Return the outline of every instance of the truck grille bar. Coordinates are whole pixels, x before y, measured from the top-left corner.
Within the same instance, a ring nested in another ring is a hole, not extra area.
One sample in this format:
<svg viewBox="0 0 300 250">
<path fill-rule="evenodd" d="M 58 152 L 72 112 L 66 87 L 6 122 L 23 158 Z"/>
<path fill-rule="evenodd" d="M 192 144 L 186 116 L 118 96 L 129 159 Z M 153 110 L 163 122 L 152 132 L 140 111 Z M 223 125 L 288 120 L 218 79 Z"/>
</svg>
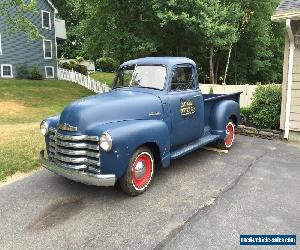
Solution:
<svg viewBox="0 0 300 250">
<path fill-rule="evenodd" d="M 61 135 L 58 131 L 54 129 L 49 129 L 49 146 L 48 150 L 49 156 L 49 160 L 52 161 L 61 166 L 78 170 L 85 170 L 93 172 L 100 173 L 100 158 L 99 141 L 99 137 L 95 136 L 89 136 L 85 135 L 77 136 Z"/>
</svg>

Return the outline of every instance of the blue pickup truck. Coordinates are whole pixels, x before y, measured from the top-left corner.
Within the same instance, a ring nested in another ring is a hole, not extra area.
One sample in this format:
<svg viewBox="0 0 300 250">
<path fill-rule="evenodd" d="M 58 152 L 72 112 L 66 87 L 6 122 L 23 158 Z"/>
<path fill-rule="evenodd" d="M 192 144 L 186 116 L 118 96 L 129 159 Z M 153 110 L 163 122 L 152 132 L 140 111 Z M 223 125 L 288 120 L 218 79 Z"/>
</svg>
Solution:
<svg viewBox="0 0 300 250">
<path fill-rule="evenodd" d="M 202 94 L 199 88 L 196 65 L 193 61 L 187 58 L 171 57 L 151 57 L 129 61 L 121 65 L 116 75 L 112 90 L 107 93 L 99 94 L 76 101 L 67 106 L 59 116 L 50 117 L 41 122 L 41 133 L 45 136 L 46 152 L 41 151 L 40 157 L 42 166 L 57 174 L 72 180 L 90 185 L 103 186 L 113 186 L 118 182 L 123 190 L 128 194 L 134 196 L 143 193 L 149 186 L 153 177 L 154 171 L 157 166 L 168 167 L 171 160 L 181 157 L 208 144 L 214 143 L 220 149 L 230 149 L 234 141 L 234 131 L 240 120 L 240 92 L 228 95 L 222 94 Z"/>
</svg>

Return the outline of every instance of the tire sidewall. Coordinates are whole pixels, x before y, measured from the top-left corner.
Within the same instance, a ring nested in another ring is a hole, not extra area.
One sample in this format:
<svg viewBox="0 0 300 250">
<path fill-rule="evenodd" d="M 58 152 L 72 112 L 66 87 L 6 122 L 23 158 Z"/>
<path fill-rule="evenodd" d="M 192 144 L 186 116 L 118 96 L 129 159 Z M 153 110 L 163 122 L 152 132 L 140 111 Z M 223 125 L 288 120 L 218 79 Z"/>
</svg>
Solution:
<svg viewBox="0 0 300 250">
<path fill-rule="evenodd" d="M 224 147 L 225 145 L 226 149 L 230 149 L 232 146 L 234 142 L 235 138 L 235 125 L 232 120 L 229 120 L 227 124 L 226 125 L 226 132 L 227 134 L 227 129 L 228 125 L 231 125 L 233 129 L 232 140 L 230 145 L 228 145 L 225 143 L 225 139 L 224 142 Z"/>
<path fill-rule="evenodd" d="M 141 192 L 145 191 L 151 182 L 153 176 L 154 170 L 154 160 L 153 156 L 150 151 L 144 151 L 140 153 L 135 157 L 132 157 L 132 158 L 128 167 L 129 168 L 131 169 L 131 181 L 133 186 L 136 191 L 140 191 Z M 136 163 L 136 162 L 141 155 L 146 155 L 150 158 L 152 167 L 152 170 L 150 174 L 150 177 L 147 183 L 141 188 L 136 187 L 135 185 L 132 177 L 134 169 L 133 171 L 133 169 Z"/>
<path fill-rule="evenodd" d="M 155 163 L 153 154 L 149 148 L 147 147 L 141 147 L 134 152 L 130 160 L 126 171 L 124 175 L 120 178 L 119 183 L 123 191 L 132 196 L 136 196 L 145 192 L 149 187 L 151 183 L 154 173 Z M 150 157 L 152 165 L 152 171 L 149 180 L 146 185 L 141 188 L 137 188 L 133 183 L 133 177 L 132 179 L 133 172 L 132 168 L 133 168 L 135 163 L 139 156 L 143 155 L 144 154 L 145 154 Z"/>
</svg>

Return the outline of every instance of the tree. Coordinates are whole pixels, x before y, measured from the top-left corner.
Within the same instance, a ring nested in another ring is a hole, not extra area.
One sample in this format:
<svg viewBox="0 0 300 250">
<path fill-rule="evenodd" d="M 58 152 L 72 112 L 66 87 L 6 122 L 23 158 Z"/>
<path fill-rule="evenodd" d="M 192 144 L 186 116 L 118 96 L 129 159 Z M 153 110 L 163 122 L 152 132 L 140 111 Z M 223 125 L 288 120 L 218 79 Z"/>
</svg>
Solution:
<svg viewBox="0 0 300 250">
<path fill-rule="evenodd" d="M 36 4 L 36 0 L 27 0 L 29 1 L 21 0 L 2 0 L 0 7 L 0 16 L 3 17 L 6 21 L 9 34 L 16 32 L 25 32 L 30 39 L 37 39 L 42 37 L 39 32 L 36 26 L 32 22 L 29 17 L 30 14 L 37 14 Z"/>
<path fill-rule="evenodd" d="M 271 16 L 276 6 L 280 0 L 271 0 L 265 1 L 255 0 L 134 0 L 52 0 L 59 10 L 59 15 L 66 20 L 68 40 L 59 46 L 60 54 L 70 57 L 82 56 L 86 58 L 95 59 L 103 57 L 110 57 L 119 62 L 123 62 L 133 58 L 147 56 L 185 56 L 194 59 L 198 65 L 199 79 L 205 83 L 209 78 L 211 83 L 225 82 L 234 83 L 277 82 L 281 82 L 284 41 L 284 27 L 279 24 L 271 23 Z"/>
<path fill-rule="evenodd" d="M 239 37 L 238 32 L 239 20 L 241 16 L 241 12 L 237 4 L 228 4 L 222 3 L 218 0 L 213 0 L 203 1 L 199 0 L 198 3 L 201 10 L 199 20 L 199 26 L 202 31 L 209 48 L 209 54 L 210 76 L 210 83 L 215 84 L 214 58 L 214 53 L 229 47 L 230 48 L 233 44 L 237 42 Z"/>
<path fill-rule="evenodd" d="M 52 0 L 52 2 L 59 11 L 58 15 L 66 21 L 67 40 L 62 42 L 58 44 L 58 56 L 68 58 L 75 58 L 79 56 L 87 58 L 87 51 L 86 47 L 84 27 L 83 24 L 87 18 L 87 14 L 86 14 L 88 2 L 83 0 Z"/>
<path fill-rule="evenodd" d="M 241 12 L 237 4 L 231 4 L 221 3 L 220 0 L 198 0 L 196 1 L 169 1 L 162 3 L 159 1 L 155 2 L 156 13 L 160 20 L 162 27 L 166 27 L 167 31 L 174 29 L 173 34 L 179 37 L 172 40 L 175 41 L 177 47 L 176 52 L 180 51 L 187 46 L 191 46 L 191 41 L 204 41 L 204 46 L 208 48 L 209 58 L 210 81 L 213 85 L 215 82 L 215 75 L 214 68 L 215 62 L 214 58 L 215 54 L 228 47 L 238 41 L 238 32 L 239 20 L 241 16 Z"/>
<path fill-rule="evenodd" d="M 233 54 L 232 62 L 233 66 L 229 71 L 229 81 L 236 83 L 254 83 L 258 82 L 267 83 L 272 82 L 281 83 L 282 79 L 283 52 L 284 48 L 284 25 L 271 22 L 271 16 L 273 13 L 280 0 L 270 0 L 266 1 L 254 0 L 233 0 L 241 3 L 241 7 L 244 13 L 251 13 L 251 16 L 247 24 L 240 32 L 240 38 L 233 50 Z"/>
</svg>

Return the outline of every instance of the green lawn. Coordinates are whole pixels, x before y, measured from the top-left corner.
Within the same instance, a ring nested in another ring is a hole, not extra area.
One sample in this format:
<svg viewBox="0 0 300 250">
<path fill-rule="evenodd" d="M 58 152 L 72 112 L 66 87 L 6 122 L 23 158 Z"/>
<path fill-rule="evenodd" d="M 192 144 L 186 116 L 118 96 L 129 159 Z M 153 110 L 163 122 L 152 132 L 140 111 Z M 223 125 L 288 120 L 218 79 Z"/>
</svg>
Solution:
<svg viewBox="0 0 300 250">
<path fill-rule="evenodd" d="M 42 81 L 20 80 L 0 80 L 0 127 L 1 131 L 0 150 L 0 180 L 19 171 L 24 172 L 31 170 L 39 166 L 39 162 L 38 158 L 40 149 L 44 146 L 43 138 L 39 130 L 39 125 L 42 119 L 49 116 L 59 114 L 68 103 L 79 98 L 93 94 L 92 92 L 78 85 L 63 81 Z"/>
<path fill-rule="evenodd" d="M 91 74 L 90 73 L 90 77 L 95 79 L 96 80 L 101 82 L 102 83 L 106 83 L 110 86 L 111 86 L 113 82 L 115 77 L 115 73 L 108 73 L 100 72 L 96 72 Z"/>
</svg>

